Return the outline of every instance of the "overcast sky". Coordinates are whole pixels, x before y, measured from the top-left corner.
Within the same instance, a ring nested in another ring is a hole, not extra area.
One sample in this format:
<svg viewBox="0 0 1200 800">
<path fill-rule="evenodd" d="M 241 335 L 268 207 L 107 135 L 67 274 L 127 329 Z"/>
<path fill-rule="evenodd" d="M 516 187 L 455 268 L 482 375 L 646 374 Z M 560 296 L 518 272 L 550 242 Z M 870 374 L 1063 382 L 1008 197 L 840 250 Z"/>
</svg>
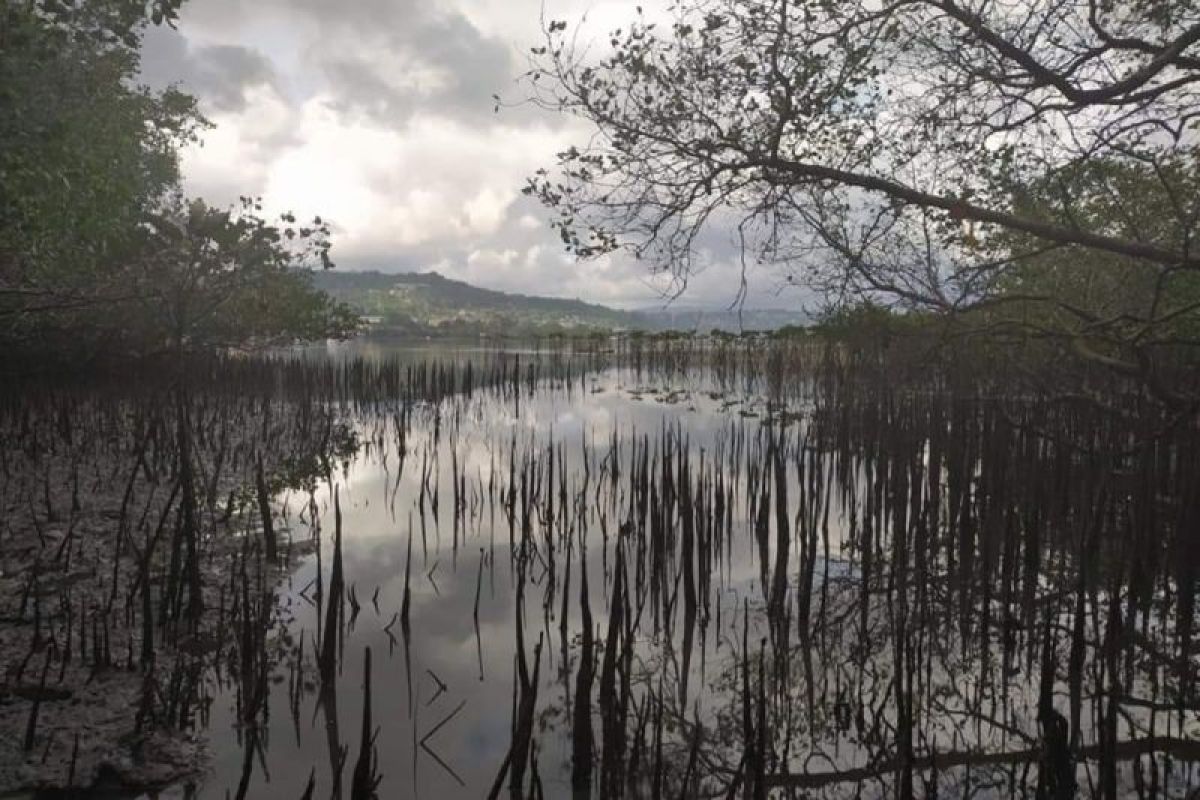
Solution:
<svg viewBox="0 0 1200 800">
<path fill-rule="evenodd" d="M 623 307 L 663 305 L 662 287 L 651 283 L 646 267 L 622 256 L 579 262 L 564 252 L 541 207 L 519 193 L 526 177 L 540 166 L 551 166 L 555 151 L 587 134 L 578 124 L 528 107 L 494 111 L 493 93 L 515 101 L 522 96 L 515 79 L 527 66 L 525 54 L 540 40 L 540 18 L 576 20 L 586 11 L 589 29 L 595 36 L 629 22 L 638 3 L 654 14 L 654 0 L 587 2 L 532 0 L 188 0 L 176 31 L 156 27 L 146 35 L 142 69 L 145 80 L 156 87 L 176 82 L 196 95 L 215 128 L 205 134 L 202 145 L 185 151 L 183 166 L 188 192 L 218 204 L 231 204 L 241 195 L 261 195 L 269 210 L 323 216 L 334 223 L 334 259 L 341 268 L 399 272 L 432 270 L 491 289 L 583 299 Z M 725 254 L 693 279 L 678 305 L 725 307 L 736 299 L 737 267 L 731 262 L 732 248 L 720 247 Z M 798 297 L 778 293 L 778 275 L 766 270 L 751 275 L 750 307 L 795 307 Z"/>
</svg>

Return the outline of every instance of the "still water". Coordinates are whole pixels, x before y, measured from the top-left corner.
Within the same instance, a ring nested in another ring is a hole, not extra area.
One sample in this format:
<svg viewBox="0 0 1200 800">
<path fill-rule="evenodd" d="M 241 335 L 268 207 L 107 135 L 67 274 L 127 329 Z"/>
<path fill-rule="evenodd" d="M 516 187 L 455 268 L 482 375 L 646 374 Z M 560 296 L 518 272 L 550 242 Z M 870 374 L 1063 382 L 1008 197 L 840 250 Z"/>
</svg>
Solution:
<svg viewBox="0 0 1200 800">
<path fill-rule="evenodd" d="M 1147 557 L 1127 585 L 1111 548 L 1094 542 L 1095 560 L 1080 558 L 1079 529 L 1122 531 L 1120 520 L 1096 517 L 1123 485 L 1101 498 L 1087 489 L 1108 465 L 1068 458 L 981 406 L 919 396 L 881 402 L 822 389 L 817 381 L 798 378 L 787 390 L 752 369 L 719 370 L 674 362 L 663 371 L 595 359 L 568 372 L 547 368 L 537 380 L 423 403 L 346 406 L 343 412 L 361 447 L 310 490 L 278 495 L 295 548 L 313 543 L 277 594 L 282 613 L 269 637 L 274 654 L 265 711 L 255 726 L 240 721 L 244 696 L 231 676 L 214 676 L 207 723 L 213 757 L 198 797 L 301 798 L 352 795 L 353 774 L 369 730 L 368 766 L 379 797 L 485 797 L 490 791 L 576 796 L 692 796 L 803 791 L 824 796 L 1023 796 L 1073 780 L 1081 795 L 1184 797 L 1197 786 L 1196 650 L 1167 555 Z M 537 354 L 437 348 L 402 355 L 420 360 L 539 359 Z M 331 628 L 328 619 L 338 529 L 345 593 Z M 336 671 L 322 679 L 318 653 L 335 635 Z M 370 716 L 364 731 L 364 668 L 371 658 Z M 1169 488 L 1155 502 L 1176 512 L 1184 501 Z M 1163 513 L 1163 547 L 1174 547 L 1173 519 Z M 1154 462 L 1170 478 L 1180 462 L 1170 458 Z M 1038 472 L 1049 463 L 1058 471 L 1043 485 Z M 1138 498 L 1126 491 L 1120 507 L 1136 510 Z"/>
</svg>

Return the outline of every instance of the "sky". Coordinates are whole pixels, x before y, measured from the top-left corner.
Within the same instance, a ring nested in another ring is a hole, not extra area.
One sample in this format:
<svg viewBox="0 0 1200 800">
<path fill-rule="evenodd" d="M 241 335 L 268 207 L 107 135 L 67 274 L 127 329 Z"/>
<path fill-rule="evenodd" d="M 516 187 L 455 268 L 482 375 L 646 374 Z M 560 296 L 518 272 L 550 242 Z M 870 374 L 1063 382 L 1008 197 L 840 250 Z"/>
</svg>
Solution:
<svg viewBox="0 0 1200 800">
<path fill-rule="evenodd" d="M 319 215 L 333 224 L 334 260 L 340 269 L 418 272 L 431 270 L 490 289 L 580 299 L 624 308 L 665 306 L 667 285 L 654 281 L 645 265 L 621 254 L 580 262 L 566 252 L 548 224 L 549 212 L 519 190 L 538 167 L 552 167 L 554 152 L 589 135 L 583 123 L 518 103 L 525 94 L 517 79 L 528 67 L 527 52 L 540 42 L 542 19 L 585 20 L 586 35 L 596 37 L 631 20 L 639 3 L 649 15 L 666 14 L 651 1 L 496 0 L 188 0 L 176 28 L 151 28 L 142 47 L 142 78 L 154 88 L 176 83 L 198 97 L 203 114 L 216 126 L 181 158 L 186 191 L 218 205 L 233 204 L 240 195 L 260 196 L 269 212 L 293 211 L 303 218 Z M 722 308 L 737 300 L 739 268 L 730 236 L 728 247 L 715 246 L 674 307 Z M 795 308 L 798 302 L 771 269 L 750 272 L 747 308 Z M 495 113 L 494 93 L 507 102 Z"/>
</svg>

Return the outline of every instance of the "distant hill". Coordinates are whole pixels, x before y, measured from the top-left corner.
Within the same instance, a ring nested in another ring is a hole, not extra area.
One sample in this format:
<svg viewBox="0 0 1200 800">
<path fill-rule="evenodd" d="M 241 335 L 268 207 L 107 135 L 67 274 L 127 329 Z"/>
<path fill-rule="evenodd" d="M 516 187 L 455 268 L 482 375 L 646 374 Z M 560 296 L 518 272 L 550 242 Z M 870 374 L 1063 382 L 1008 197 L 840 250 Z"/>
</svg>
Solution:
<svg viewBox="0 0 1200 800">
<path fill-rule="evenodd" d="M 378 330 L 424 335 L 517 336 L 623 330 L 675 330 L 708 332 L 714 328 L 727 331 L 764 330 L 805 323 L 804 314 L 775 310 L 713 311 L 672 307 L 624 311 L 578 300 L 526 295 L 485 289 L 432 272 L 387 274 L 376 271 L 353 272 L 332 270 L 313 273 L 313 284 L 358 311 Z"/>
<path fill-rule="evenodd" d="M 313 273 L 313 284 L 368 317 L 377 328 L 399 332 L 450 335 L 476 335 L 481 333 L 507 336 L 637 328 L 641 325 L 634 314 L 576 300 L 523 295 L 485 289 L 443 276 L 436 272 L 387 274 L 374 271 L 346 272 L 333 270 Z"/>
<path fill-rule="evenodd" d="M 689 309 L 669 307 L 663 308 L 648 308 L 629 312 L 637 321 L 637 326 L 651 330 L 675 330 L 707 333 L 714 329 L 730 332 L 774 330 L 786 326 L 802 326 L 812 321 L 804 312 L 775 309 L 757 309 L 729 310 Z"/>
</svg>

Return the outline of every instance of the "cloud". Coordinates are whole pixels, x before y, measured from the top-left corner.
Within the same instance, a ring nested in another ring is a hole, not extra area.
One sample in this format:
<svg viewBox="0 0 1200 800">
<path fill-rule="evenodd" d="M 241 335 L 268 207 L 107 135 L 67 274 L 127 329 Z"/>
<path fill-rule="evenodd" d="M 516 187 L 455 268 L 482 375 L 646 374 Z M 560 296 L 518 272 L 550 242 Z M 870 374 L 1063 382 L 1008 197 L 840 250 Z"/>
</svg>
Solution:
<svg viewBox="0 0 1200 800">
<path fill-rule="evenodd" d="M 332 34 L 333 42 L 353 40 L 354 47 L 330 47 L 323 40 L 314 54 L 322 68 L 327 82 L 326 90 L 336 97 L 335 107 L 349 114 L 365 114 L 380 125 L 403 126 L 418 111 L 458 119 L 486 119 L 494 113 L 492 95 L 506 89 L 516 71 L 511 49 L 498 40 L 485 36 L 457 11 L 436 10 L 434 4 L 423 4 L 398 12 L 404 6 L 389 4 L 382 19 L 369 6 L 354 5 L 354 16 L 340 16 Z"/>
<path fill-rule="evenodd" d="M 243 195 L 264 195 L 269 188 L 269 179 L 279 162 L 293 149 L 303 144 L 303 133 L 300 127 L 300 112 L 268 85 L 246 88 L 243 97 L 245 101 L 239 109 L 207 114 L 216 127 L 204 134 L 201 144 L 185 149 L 181 161 L 186 186 L 192 193 L 203 196 L 217 203 L 230 204 Z"/>
<path fill-rule="evenodd" d="M 548 212 L 519 192 L 527 177 L 569 143 L 584 141 L 589 131 L 573 120 L 525 106 L 493 113 L 493 92 L 511 100 L 530 45 L 540 43 L 542 0 L 362 0 L 344 4 L 329 0 L 207 0 L 185 4 L 178 32 L 163 27 L 149 32 L 142 55 L 142 79 L 156 88 L 178 82 L 200 98 L 202 109 L 217 127 L 182 158 L 187 190 L 217 203 L 229 203 L 244 194 L 261 195 L 268 210 L 329 218 L 334 230 L 334 259 L 342 268 L 397 272 L 433 269 L 487 288 L 631 306 L 660 305 L 671 284 L 651 274 L 646 265 L 621 254 L 582 263 L 568 256 L 547 222 Z M 715 234 L 702 242 L 710 266 L 692 279 L 683 302 L 724 307 L 737 296 L 739 268 L 731 237 Z M 545 19 L 577 18 L 587 10 L 595 30 L 603 31 L 630 20 L 637 1 L 546 0 Z M 772 306 L 782 303 L 769 295 L 778 282 L 765 267 L 752 273 L 751 295 Z"/>
<path fill-rule="evenodd" d="M 202 100 L 206 111 L 225 112 L 239 112 L 245 110 L 248 92 L 256 88 L 274 86 L 276 77 L 272 64 L 263 54 L 251 48 L 234 44 L 192 45 L 177 31 L 163 26 L 148 31 L 142 47 L 140 77 L 148 85 L 156 89 L 177 83 Z"/>
</svg>

